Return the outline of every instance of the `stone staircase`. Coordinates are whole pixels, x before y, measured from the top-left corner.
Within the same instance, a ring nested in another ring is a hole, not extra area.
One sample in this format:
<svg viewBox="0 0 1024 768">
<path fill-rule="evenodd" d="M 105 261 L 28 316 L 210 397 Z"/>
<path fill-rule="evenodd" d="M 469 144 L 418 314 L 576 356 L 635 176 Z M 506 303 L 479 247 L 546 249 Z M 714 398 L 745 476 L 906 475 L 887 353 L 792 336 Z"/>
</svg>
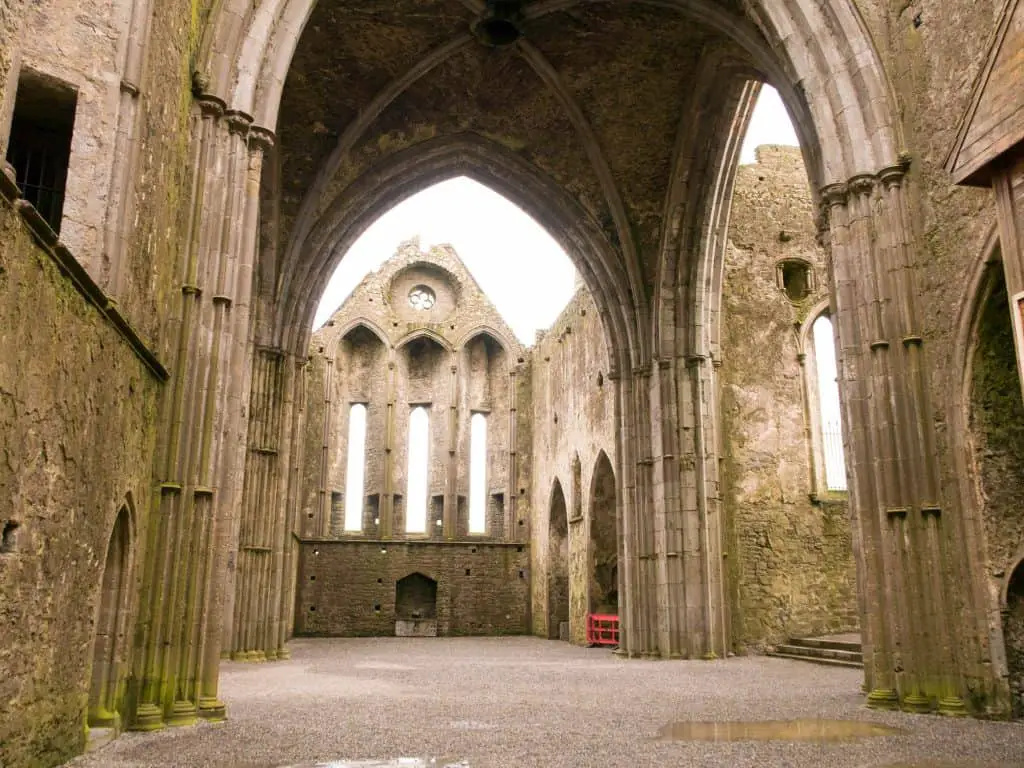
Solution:
<svg viewBox="0 0 1024 768">
<path fill-rule="evenodd" d="M 829 665 L 857 668 L 863 668 L 863 660 L 860 636 L 857 632 L 819 637 L 791 639 L 785 643 L 778 645 L 769 656 Z"/>
</svg>

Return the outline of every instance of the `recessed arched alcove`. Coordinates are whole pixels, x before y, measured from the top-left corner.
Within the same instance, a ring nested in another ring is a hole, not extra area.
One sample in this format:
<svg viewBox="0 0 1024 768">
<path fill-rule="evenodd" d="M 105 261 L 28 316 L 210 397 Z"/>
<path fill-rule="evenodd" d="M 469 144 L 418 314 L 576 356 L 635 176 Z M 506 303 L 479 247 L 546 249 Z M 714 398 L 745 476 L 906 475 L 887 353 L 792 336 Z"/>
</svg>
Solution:
<svg viewBox="0 0 1024 768">
<path fill-rule="evenodd" d="M 569 547 L 568 510 L 564 493 L 560 481 L 556 479 L 550 494 L 548 527 L 547 578 L 547 635 L 549 639 L 568 639 L 570 615 Z"/>
<path fill-rule="evenodd" d="M 360 535 L 374 537 L 379 531 L 379 510 L 383 472 L 383 455 L 375 441 L 367 442 L 367 436 L 381 434 L 384 428 L 388 406 L 387 395 L 388 350 L 385 341 L 367 325 L 360 323 L 348 330 L 339 341 L 334 364 L 327 373 L 329 406 L 326 410 L 324 430 L 329 439 L 325 441 L 329 454 L 323 468 L 328 477 L 325 490 L 330 499 L 328 532 L 331 536 Z"/>
<path fill-rule="evenodd" d="M 104 562 L 94 628 L 91 683 L 89 690 L 88 725 L 92 729 L 107 728 L 117 731 L 121 728 L 122 687 L 127 671 L 127 655 L 130 629 L 127 625 L 131 554 L 131 522 L 129 509 L 125 506 L 119 509 L 107 546 Z"/>
<path fill-rule="evenodd" d="M 396 636 L 437 636 L 437 597 L 438 585 L 437 581 L 417 571 L 396 581 L 395 593 Z"/>
<path fill-rule="evenodd" d="M 591 480 L 589 534 L 590 559 L 589 606 L 590 612 L 604 614 L 618 614 L 618 554 L 616 528 L 616 491 L 614 471 L 606 453 L 601 450 L 595 463 Z"/>
<path fill-rule="evenodd" d="M 460 369 L 462 373 L 460 390 L 462 411 L 472 415 L 460 425 L 459 442 L 461 455 L 469 456 L 469 462 L 462 462 L 460 496 L 465 495 L 469 502 L 459 509 L 458 529 L 469 534 L 500 538 L 510 531 L 511 525 L 506 519 L 506 497 L 509 480 L 510 433 L 510 416 L 515 406 L 510 377 L 510 359 L 504 345 L 488 331 L 480 331 L 464 342 L 461 351 Z"/>
</svg>

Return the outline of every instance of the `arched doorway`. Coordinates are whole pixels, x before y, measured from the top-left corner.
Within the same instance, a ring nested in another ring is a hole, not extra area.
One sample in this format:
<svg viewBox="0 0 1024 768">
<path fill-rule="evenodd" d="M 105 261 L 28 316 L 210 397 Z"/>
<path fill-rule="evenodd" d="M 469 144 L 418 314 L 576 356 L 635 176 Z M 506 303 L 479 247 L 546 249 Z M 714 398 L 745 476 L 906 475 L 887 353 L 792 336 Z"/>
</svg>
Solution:
<svg viewBox="0 0 1024 768">
<path fill-rule="evenodd" d="M 995 261 L 988 266 L 981 286 L 981 299 L 973 330 L 973 344 L 968 371 L 969 403 L 969 431 L 977 483 L 977 502 L 985 535 L 987 555 L 987 580 L 993 593 L 1002 592 L 1002 585 L 1007 584 L 1002 627 L 1012 709 L 1015 717 L 1024 717 L 1024 570 L 1019 561 L 1024 542 L 1024 511 L 1021 504 L 1021 490 L 1024 486 L 1024 407 L 1014 347 L 1011 309 L 1001 262 Z"/>
<path fill-rule="evenodd" d="M 560 481 L 556 479 L 551 493 L 550 504 L 547 575 L 548 611 L 547 635 L 549 639 L 558 639 L 562 637 L 562 625 L 566 626 L 565 636 L 567 637 L 570 608 L 568 519 L 566 501 Z"/>
<path fill-rule="evenodd" d="M 121 724 L 120 715 L 122 672 L 125 667 L 124 658 L 129 575 L 130 533 L 130 519 L 127 507 L 122 507 L 117 516 L 107 547 L 95 624 L 92 671 L 88 707 L 88 724 L 90 728 L 112 728 L 119 731 Z"/>
<path fill-rule="evenodd" d="M 590 514 L 590 568 L 589 603 L 591 613 L 618 614 L 618 567 L 616 525 L 616 499 L 615 478 L 611 463 L 606 453 L 602 450 L 598 456 L 591 481 Z"/>
</svg>

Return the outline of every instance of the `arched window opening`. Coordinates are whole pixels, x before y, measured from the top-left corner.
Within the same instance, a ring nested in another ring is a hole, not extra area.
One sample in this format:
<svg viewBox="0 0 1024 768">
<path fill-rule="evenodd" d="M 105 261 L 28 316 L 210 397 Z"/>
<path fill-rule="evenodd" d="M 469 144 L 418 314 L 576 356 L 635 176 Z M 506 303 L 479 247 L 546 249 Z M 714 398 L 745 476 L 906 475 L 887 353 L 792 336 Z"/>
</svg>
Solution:
<svg viewBox="0 0 1024 768">
<path fill-rule="evenodd" d="M 471 417 L 470 454 L 470 490 L 469 534 L 482 534 L 486 532 L 487 482 L 487 418 L 485 414 L 477 413 Z"/>
<path fill-rule="evenodd" d="M 847 483 L 842 435 L 842 425 L 838 383 L 837 361 L 832 321 L 826 313 L 815 319 L 812 329 L 817 376 L 818 394 L 817 404 L 821 434 L 823 459 L 827 489 L 831 491 L 847 491 Z"/>
<path fill-rule="evenodd" d="M 407 489 L 406 508 L 406 533 L 425 533 L 427 521 L 429 454 L 429 417 L 426 407 L 418 406 L 411 411 L 409 424 Z"/>
<path fill-rule="evenodd" d="M 349 416 L 349 430 L 346 473 L 344 527 L 345 532 L 362 532 L 365 477 L 365 450 L 367 415 L 367 409 L 364 404 L 358 403 L 351 406 Z"/>
</svg>

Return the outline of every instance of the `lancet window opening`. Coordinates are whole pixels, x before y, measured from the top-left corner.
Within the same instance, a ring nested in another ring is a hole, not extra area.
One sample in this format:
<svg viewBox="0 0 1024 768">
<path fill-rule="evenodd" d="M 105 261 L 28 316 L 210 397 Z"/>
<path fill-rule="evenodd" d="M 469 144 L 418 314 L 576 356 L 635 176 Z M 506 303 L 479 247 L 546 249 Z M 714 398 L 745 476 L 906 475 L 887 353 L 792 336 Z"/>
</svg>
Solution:
<svg viewBox="0 0 1024 768">
<path fill-rule="evenodd" d="M 476 413 L 471 417 L 469 492 L 470 499 L 469 534 L 481 534 L 486 533 L 487 493 L 487 417 L 484 413 Z"/>
<path fill-rule="evenodd" d="M 837 361 L 833 325 L 828 313 L 821 313 L 812 325 L 812 334 L 817 382 L 817 399 L 811 406 L 817 409 L 821 443 L 821 452 L 826 486 L 828 491 L 847 491 L 847 482 L 842 433 L 842 421 L 839 395 Z"/>
<path fill-rule="evenodd" d="M 426 406 L 417 406 L 412 409 L 409 420 L 406 513 L 406 533 L 425 533 L 427 522 L 428 485 L 429 469 L 429 416 Z"/>
<path fill-rule="evenodd" d="M 344 532 L 362 532 L 365 480 L 367 408 L 363 403 L 355 403 L 350 408 L 344 511 Z"/>
</svg>

